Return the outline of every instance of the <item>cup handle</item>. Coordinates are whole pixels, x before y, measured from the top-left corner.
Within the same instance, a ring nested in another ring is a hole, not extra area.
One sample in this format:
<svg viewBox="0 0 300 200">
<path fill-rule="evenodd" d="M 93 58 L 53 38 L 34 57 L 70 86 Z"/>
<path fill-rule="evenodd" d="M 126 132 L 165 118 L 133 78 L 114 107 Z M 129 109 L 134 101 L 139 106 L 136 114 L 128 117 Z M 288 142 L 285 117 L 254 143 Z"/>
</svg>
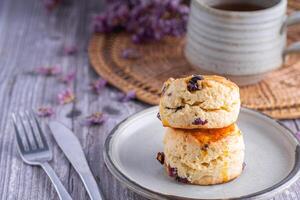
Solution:
<svg viewBox="0 0 300 200">
<path fill-rule="evenodd" d="M 300 23 L 300 12 L 295 12 L 293 13 L 287 17 L 287 18 L 284 24 L 283 25 L 282 30 L 286 29 L 286 27 L 299 23 Z M 286 54 L 297 52 L 300 52 L 300 42 L 296 42 L 292 44 L 285 48 L 283 53 L 284 57 Z"/>
</svg>

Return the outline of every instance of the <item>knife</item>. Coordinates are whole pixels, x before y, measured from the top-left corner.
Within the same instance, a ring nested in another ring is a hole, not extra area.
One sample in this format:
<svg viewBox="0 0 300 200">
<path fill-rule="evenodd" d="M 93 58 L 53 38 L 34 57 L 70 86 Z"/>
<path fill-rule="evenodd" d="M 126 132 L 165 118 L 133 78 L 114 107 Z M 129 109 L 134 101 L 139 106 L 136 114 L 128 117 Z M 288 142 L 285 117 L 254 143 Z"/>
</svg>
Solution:
<svg viewBox="0 0 300 200">
<path fill-rule="evenodd" d="M 92 174 L 86 159 L 80 143 L 78 139 L 75 135 L 71 130 L 61 123 L 57 121 L 53 121 L 49 123 L 50 129 L 58 145 L 64 153 L 67 158 L 75 169 L 84 184 L 87 191 L 91 199 L 92 200 L 104 200 L 104 197 L 102 193 L 100 194 L 98 186 Z"/>
</svg>

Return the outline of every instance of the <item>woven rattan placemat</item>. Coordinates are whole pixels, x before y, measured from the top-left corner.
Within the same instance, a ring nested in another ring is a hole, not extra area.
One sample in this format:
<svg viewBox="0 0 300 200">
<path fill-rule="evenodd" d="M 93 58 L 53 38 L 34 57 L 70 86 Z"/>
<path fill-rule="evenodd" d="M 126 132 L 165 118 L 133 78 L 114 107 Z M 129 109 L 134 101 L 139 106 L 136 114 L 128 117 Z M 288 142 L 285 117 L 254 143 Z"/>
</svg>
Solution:
<svg viewBox="0 0 300 200">
<path fill-rule="evenodd" d="M 197 70 L 193 68 L 186 60 L 183 54 L 184 38 L 168 38 L 163 41 L 140 45 L 133 44 L 127 34 L 121 32 L 120 34 L 100 35 L 93 35 L 89 45 L 89 55 L 92 66 L 96 71 L 100 75 L 110 83 L 125 92 L 132 90 L 136 91 L 137 98 L 142 101 L 151 104 L 157 104 L 159 100 L 160 90 L 164 81 L 170 77 L 181 77 L 193 74 L 197 74 Z M 288 56 L 284 65 L 279 69 L 267 75 L 264 80 L 258 84 L 244 87 L 241 87 L 241 97 L 243 106 L 250 108 L 259 110 L 275 118 L 282 119 L 300 118 L 300 54 L 294 54 Z M 136 48 L 141 55 L 138 59 L 125 59 L 121 57 L 122 51 L 127 48 Z M 295 26 L 288 29 L 288 43 L 294 42 L 300 39 L 300 26 Z M 291 1 L 289 6 L 300 8 L 300 3 L 297 2 L 291 5 Z M 290 7 L 289 12 L 293 11 Z"/>
</svg>

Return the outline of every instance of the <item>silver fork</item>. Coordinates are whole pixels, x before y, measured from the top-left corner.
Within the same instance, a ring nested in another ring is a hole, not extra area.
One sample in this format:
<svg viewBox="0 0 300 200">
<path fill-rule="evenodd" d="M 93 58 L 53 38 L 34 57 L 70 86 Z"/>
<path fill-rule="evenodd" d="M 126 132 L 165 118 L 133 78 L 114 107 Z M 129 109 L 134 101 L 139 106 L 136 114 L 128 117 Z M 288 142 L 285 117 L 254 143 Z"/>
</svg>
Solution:
<svg viewBox="0 0 300 200">
<path fill-rule="evenodd" d="M 42 167 L 47 174 L 51 180 L 59 196 L 60 200 L 73 200 L 69 194 L 48 162 L 52 160 L 53 154 L 52 156 L 52 151 L 49 145 L 48 145 L 45 137 L 37 119 L 33 113 L 26 112 L 24 113 L 18 113 L 20 114 L 13 113 L 12 117 L 15 130 L 19 153 L 24 162 L 30 165 L 38 165 Z M 33 142 L 30 138 L 30 131 L 32 136 Z M 23 135 L 23 139 L 26 141 L 21 140 Z"/>
</svg>

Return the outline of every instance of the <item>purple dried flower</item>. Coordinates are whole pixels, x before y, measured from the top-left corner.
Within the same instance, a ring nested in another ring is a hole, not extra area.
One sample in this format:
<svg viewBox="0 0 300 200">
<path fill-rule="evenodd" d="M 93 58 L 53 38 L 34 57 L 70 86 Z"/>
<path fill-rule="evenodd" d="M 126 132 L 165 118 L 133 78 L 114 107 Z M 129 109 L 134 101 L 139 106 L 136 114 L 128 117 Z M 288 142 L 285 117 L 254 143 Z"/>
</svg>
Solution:
<svg viewBox="0 0 300 200">
<path fill-rule="evenodd" d="M 57 75 L 61 73 L 61 69 L 56 66 L 52 66 L 54 67 L 39 67 L 34 70 L 35 73 L 38 74 L 48 76 L 52 76 Z"/>
<path fill-rule="evenodd" d="M 161 164 L 163 165 L 165 160 L 165 157 L 164 152 L 158 152 L 156 158 L 160 163 Z"/>
<path fill-rule="evenodd" d="M 93 81 L 94 82 L 90 83 L 90 86 L 91 90 L 98 94 L 100 93 L 103 88 L 107 85 L 107 81 L 101 78 L 98 78 L 100 79 Z"/>
<path fill-rule="evenodd" d="M 104 123 L 107 119 L 103 113 L 101 112 L 96 112 L 90 115 L 91 116 L 86 117 L 83 124 L 87 126 L 89 126 L 100 125 Z"/>
<path fill-rule="evenodd" d="M 189 11 L 189 7 L 187 6 L 185 1 L 175 0 L 156 0 L 150 1 L 136 0 L 128 1 L 112 0 L 108 2 L 107 9 L 102 13 L 94 18 L 93 23 L 95 32 L 105 33 L 118 32 L 123 30 L 131 34 L 131 38 L 134 43 L 146 42 L 152 40 L 156 41 L 162 39 L 166 36 L 178 36 L 183 35 L 186 31 L 187 20 Z"/>
<path fill-rule="evenodd" d="M 133 90 L 128 91 L 127 93 L 123 93 L 119 98 L 118 100 L 121 102 L 127 102 L 131 100 L 136 98 L 136 92 Z"/>
<path fill-rule="evenodd" d="M 135 34 L 133 35 L 132 35 L 131 39 L 133 43 L 137 43 L 135 44 L 141 43 L 142 39 L 136 34 Z"/>
<path fill-rule="evenodd" d="M 69 74 L 64 75 L 59 78 L 60 82 L 64 83 L 65 84 L 69 84 L 74 80 L 76 76 L 76 72 L 72 71 L 74 72 L 67 73 Z"/>
<path fill-rule="evenodd" d="M 205 124 L 209 122 L 206 120 L 203 121 L 201 118 L 196 118 L 192 124 L 195 125 L 205 125 Z"/>
<path fill-rule="evenodd" d="M 71 89 L 69 88 L 61 92 L 57 95 L 58 99 L 58 100 L 61 105 L 70 103 L 74 101 L 75 100 L 75 96 Z"/>
<path fill-rule="evenodd" d="M 46 106 L 42 106 L 44 107 L 39 107 L 37 110 L 37 115 L 40 117 L 49 117 L 53 115 L 54 113 L 54 111 L 52 107 Z"/>
<path fill-rule="evenodd" d="M 62 1 L 63 0 L 44 0 L 44 4 L 45 8 L 49 11 L 51 11 L 59 5 Z"/>
<path fill-rule="evenodd" d="M 96 15 L 93 19 L 92 24 L 94 31 L 94 32 L 99 33 L 104 33 L 109 31 L 110 30 L 107 25 L 105 21 L 106 19 L 106 17 L 102 15 Z"/>
<path fill-rule="evenodd" d="M 63 49 L 64 56 L 65 55 L 73 55 L 77 53 L 78 49 L 76 45 L 72 44 L 68 45 L 65 45 Z"/>
<path fill-rule="evenodd" d="M 125 59 L 136 59 L 140 58 L 141 54 L 135 49 L 130 48 L 126 48 L 122 50 L 121 57 Z"/>
<path fill-rule="evenodd" d="M 178 176 L 177 173 L 177 168 L 173 168 L 168 165 L 168 175 L 171 177 L 177 177 Z"/>
</svg>

